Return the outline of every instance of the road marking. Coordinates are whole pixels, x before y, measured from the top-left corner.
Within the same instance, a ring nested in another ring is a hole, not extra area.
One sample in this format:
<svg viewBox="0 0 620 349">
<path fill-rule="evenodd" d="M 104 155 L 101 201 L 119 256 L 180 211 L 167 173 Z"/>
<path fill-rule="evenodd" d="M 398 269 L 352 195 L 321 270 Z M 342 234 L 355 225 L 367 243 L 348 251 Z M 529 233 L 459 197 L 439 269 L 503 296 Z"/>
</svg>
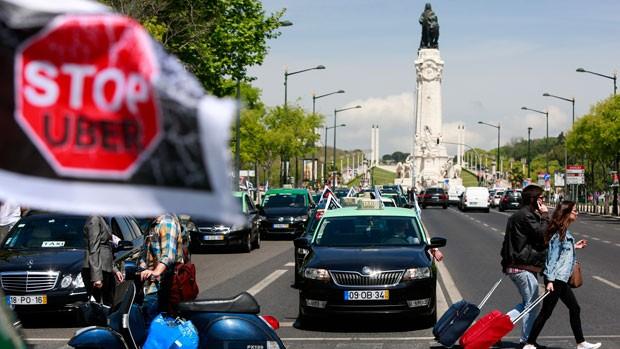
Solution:
<svg viewBox="0 0 620 349">
<path fill-rule="evenodd" d="M 280 327 L 293 327 L 294 323 L 295 322 L 280 322 Z"/>
<path fill-rule="evenodd" d="M 290 267 L 295 266 L 295 263 L 293 262 L 289 262 L 285 264 L 284 267 Z"/>
<path fill-rule="evenodd" d="M 490 226 L 486 223 L 484 223 L 482 224 L 486 227 L 488 227 Z"/>
<path fill-rule="evenodd" d="M 275 281 L 278 278 L 287 272 L 287 270 L 278 269 L 280 270 L 276 270 L 269 275 L 264 279 L 253 286 L 249 289 L 248 288 L 247 292 L 254 296 L 260 292 L 265 288 L 271 283 Z"/>
<path fill-rule="evenodd" d="M 610 244 L 611 242 L 607 240 L 602 241 L 603 243 Z"/>
<path fill-rule="evenodd" d="M 438 284 L 436 288 L 436 310 L 437 314 L 443 314 L 447 311 L 448 307 L 448 303 L 442 289 L 439 284 Z"/>
<path fill-rule="evenodd" d="M 620 247 L 620 244 L 616 243 L 615 246 Z"/>
<path fill-rule="evenodd" d="M 67 342 L 71 339 L 69 338 L 27 338 L 24 340 L 29 341 L 39 341 L 54 342 L 58 341 Z"/>
<path fill-rule="evenodd" d="M 494 227 L 490 228 L 494 231 L 498 232 L 500 230 Z"/>
<path fill-rule="evenodd" d="M 591 238 L 596 241 L 600 241 L 600 238 L 594 237 Z"/>
<path fill-rule="evenodd" d="M 618 285 L 610 281 L 598 276 L 591 276 L 595 279 L 616 289 L 620 289 L 620 285 Z"/>
<path fill-rule="evenodd" d="M 448 293 L 448 298 L 449 296 L 451 302 L 454 303 L 458 301 L 464 299 L 455 284 L 449 272 L 442 262 L 436 263 L 439 272 L 443 281 L 445 287 Z"/>
<path fill-rule="evenodd" d="M 590 238 L 590 236 L 586 234 L 583 234 L 583 237 L 588 238 Z"/>
</svg>

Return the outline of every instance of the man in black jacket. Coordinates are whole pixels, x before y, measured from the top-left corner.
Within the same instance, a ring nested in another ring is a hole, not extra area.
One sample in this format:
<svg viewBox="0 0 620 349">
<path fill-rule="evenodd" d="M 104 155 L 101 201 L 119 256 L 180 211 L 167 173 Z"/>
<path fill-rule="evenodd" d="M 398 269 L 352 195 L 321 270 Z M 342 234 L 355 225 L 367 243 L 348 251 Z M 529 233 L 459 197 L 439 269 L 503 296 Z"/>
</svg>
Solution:
<svg viewBox="0 0 620 349">
<path fill-rule="evenodd" d="M 543 201 L 543 189 L 536 185 L 528 185 L 522 190 L 521 208 L 508 219 L 501 252 L 503 272 L 507 274 L 516 286 L 522 298 L 522 302 L 516 306 L 517 310 L 521 311 L 539 296 L 537 273 L 541 272 L 545 264 L 546 256 L 546 247 L 544 241 L 544 236 L 549 220 L 548 209 Z M 533 309 L 523 320 L 520 342 L 525 344 L 539 309 Z"/>
</svg>

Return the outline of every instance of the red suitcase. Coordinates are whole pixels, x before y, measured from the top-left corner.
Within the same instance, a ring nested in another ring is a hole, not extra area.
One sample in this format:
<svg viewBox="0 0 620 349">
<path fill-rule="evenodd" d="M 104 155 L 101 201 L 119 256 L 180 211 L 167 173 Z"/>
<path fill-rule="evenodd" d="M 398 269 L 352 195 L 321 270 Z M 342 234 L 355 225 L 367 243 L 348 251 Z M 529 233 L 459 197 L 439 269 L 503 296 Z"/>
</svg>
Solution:
<svg viewBox="0 0 620 349">
<path fill-rule="evenodd" d="M 517 322 L 537 305 L 550 293 L 546 292 L 527 307 L 512 321 L 509 316 L 498 311 L 494 310 L 481 318 L 464 333 L 460 340 L 460 344 L 465 349 L 487 349 L 502 339 L 506 335 L 511 332 Z"/>
</svg>

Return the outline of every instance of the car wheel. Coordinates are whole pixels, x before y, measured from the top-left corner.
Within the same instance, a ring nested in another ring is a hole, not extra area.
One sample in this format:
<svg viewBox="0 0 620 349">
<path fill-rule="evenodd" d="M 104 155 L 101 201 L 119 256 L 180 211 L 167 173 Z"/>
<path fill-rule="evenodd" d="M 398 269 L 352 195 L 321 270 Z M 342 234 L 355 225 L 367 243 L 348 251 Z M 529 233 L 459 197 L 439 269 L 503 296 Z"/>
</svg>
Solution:
<svg viewBox="0 0 620 349">
<path fill-rule="evenodd" d="M 422 319 L 420 322 L 421 327 L 424 328 L 430 328 L 434 327 L 437 321 L 437 312 L 435 308 L 435 311 L 431 314 L 423 318 Z"/>
<path fill-rule="evenodd" d="M 422 209 L 426 209 L 428 207 L 426 205 L 422 205 Z"/>
<path fill-rule="evenodd" d="M 447 209 L 448 207 L 447 203 L 446 205 L 443 205 L 443 209 Z"/>
<path fill-rule="evenodd" d="M 490 211 L 491 210 L 487 207 L 485 210 L 486 213 L 489 213 Z"/>
<path fill-rule="evenodd" d="M 252 245 L 252 247 L 256 249 L 260 249 L 261 245 L 261 234 L 257 232 L 255 240 Z"/>
<path fill-rule="evenodd" d="M 500 212 L 504 212 L 505 210 L 503 207 L 499 206 L 499 208 L 498 208 Z"/>
<path fill-rule="evenodd" d="M 249 231 L 246 236 L 243 240 L 242 245 L 242 251 L 245 253 L 247 253 L 251 252 L 252 248 L 252 245 L 251 234 Z"/>
</svg>

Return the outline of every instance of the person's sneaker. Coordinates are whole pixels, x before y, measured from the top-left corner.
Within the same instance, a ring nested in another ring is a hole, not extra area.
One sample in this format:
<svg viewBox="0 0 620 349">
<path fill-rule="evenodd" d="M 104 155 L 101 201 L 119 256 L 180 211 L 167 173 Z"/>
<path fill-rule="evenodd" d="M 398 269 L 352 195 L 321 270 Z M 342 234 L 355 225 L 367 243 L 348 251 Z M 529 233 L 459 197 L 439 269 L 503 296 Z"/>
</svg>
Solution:
<svg viewBox="0 0 620 349">
<path fill-rule="evenodd" d="M 525 342 L 520 342 L 521 348 L 522 349 L 547 349 L 547 346 L 546 346 L 536 343 L 532 345 L 533 344 L 528 344 Z M 525 347 L 529 345 L 531 347 Z"/>
<path fill-rule="evenodd" d="M 601 343 L 590 343 L 586 341 L 582 342 L 577 345 L 577 349 L 596 349 L 600 347 L 601 347 Z"/>
<path fill-rule="evenodd" d="M 538 348 L 534 345 L 530 344 L 525 344 L 522 349 L 536 349 Z M 582 348 L 577 348 L 580 349 Z"/>
</svg>

